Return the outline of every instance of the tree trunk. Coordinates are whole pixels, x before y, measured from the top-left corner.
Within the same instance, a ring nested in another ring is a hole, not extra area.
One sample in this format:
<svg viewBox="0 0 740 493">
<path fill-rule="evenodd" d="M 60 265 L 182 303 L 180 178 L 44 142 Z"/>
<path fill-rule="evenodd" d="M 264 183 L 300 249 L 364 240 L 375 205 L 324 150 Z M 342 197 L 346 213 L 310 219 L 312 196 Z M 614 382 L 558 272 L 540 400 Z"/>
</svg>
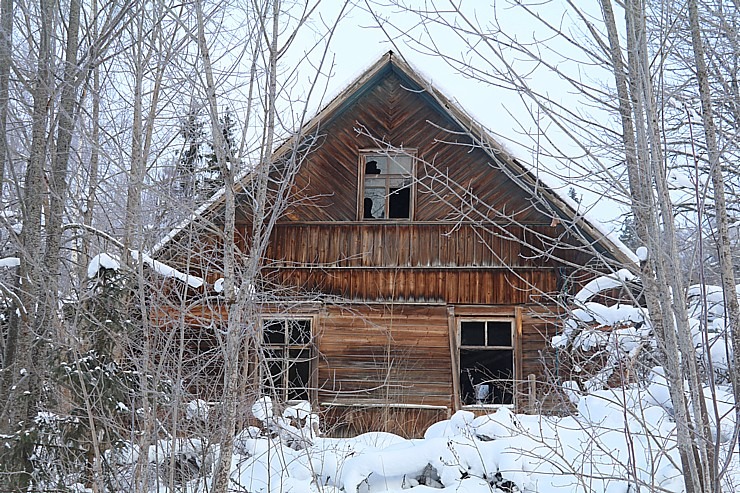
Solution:
<svg viewBox="0 0 740 493">
<path fill-rule="evenodd" d="M 92 226 L 98 183 L 100 145 L 100 70 L 98 65 L 93 66 L 91 98 L 92 102 L 91 117 L 91 151 L 88 169 L 87 195 L 86 195 L 82 221 L 85 226 Z M 90 235 L 86 230 L 82 235 L 80 254 L 81 261 L 79 278 L 81 284 L 85 282 L 87 273 L 86 264 L 90 257 Z M 93 39 L 97 39 L 98 30 L 97 17 L 98 13 L 97 0 L 92 0 L 91 4 L 93 24 L 92 29 Z M 96 59 L 96 54 L 92 54 Z"/>
<path fill-rule="evenodd" d="M 228 148 L 220 127 L 215 84 L 208 46 L 205 36 L 204 18 L 201 0 L 196 0 L 195 4 L 197 20 L 197 33 L 200 52 L 206 79 L 206 95 L 216 158 L 220 166 L 224 184 L 224 227 L 223 231 L 224 279 L 223 295 L 228 308 L 226 334 L 226 345 L 223 356 L 224 362 L 224 387 L 221 405 L 223 420 L 220 441 L 220 454 L 214 470 L 213 489 L 214 493 L 226 493 L 228 489 L 233 451 L 238 399 L 237 392 L 238 388 L 241 320 L 241 310 L 237 300 L 235 242 L 235 207 L 233 165 L 230 169 L 227 163 Z"/>
<path fill-rule="evenodd" d="M 727 330 L 731 338 L 733 351 L 731 380 L 735 402 L 740 402 L 740 331 L 740 306 L 738 300 L 732 259 L 728 217 L 720 152 L 717 140 L 707 68 L 702 39 L 697 1 L 689 0 L 688 9 L 692 44 L 702 111 L 701 113 L 710 167 L 710 174 L 714 191 L 714 202 L 716 218 L 716 238 L 720 268 L 720 272 L 725 304 Z M 717 475 L 718 464 L 713 463 L 715 481 L 712 485 L 712 490 L 719 491 L 719 479 Z M 736 410 L 736 418 L 740 418 L 740 410 Z"/>
<path fill-rule="evenodd" d="M 45 343 L 44 338 L 45 325 L 42 313 L 37 313 L 44 308 L 39 305 L 43 276 L 41 246 L 41 222 L 42 203 L 45 192 L 44 173 L 47 145 L 47 128 L 52 82 L 51 59 L 52 55 L 51 42 L 54 2 L 50 0 L 40 0 L 40 31 L 38 64 L 33 90 L 32 137 L 30 153 L 26 171 L 22 202 L 23 226 L 20 236 L 21 245 L 21 262 L 17 287 L 21 304 L 19 311 L 27 315 L 14 317 L 9 327 L 4 362 L 4 375 L 1 395 L 3 400 L 11 402 L 9 415 L 3 421 L 3 430 L 12 430 L 22 422 L 30 423 L 37 411 L 41 398 L 44 364 L 44 358 L 38 354 L 39 347 Z M 30 472 L 30 456 L 33 450 L 27 448 L 22 451 L 20 461 L 16 470 Z M 24 473 L 11 477 L 14 487 L 20 491 L 27 487 L 30 477 Z"/>
<path fill-rule="evenodd" d="M 78 38 L 81 11 L 80 0 L 70 0 L 70 5 L 64 70 L 58 119 L 56 146 L 52 159 L 49 180 L 49 209 L 46 215 L 46 248 L 44 258 L 44 266 L 48 284 L 45 290 L 49 318 L 48 322 L 60 333 L 61 318 L 56 315 L 58 311 L 59 287 L 61 263 L 60 252 L 62 241 L 64 213 L 68 190 L 67 181 L 67 172 L 72 138 L 78 105 L 76 95 L 78 69 L 77 62 Z"/>
<path fill-rule="evenodd" d="M 642 3 L 626 2 L 628 67 L 624 67 L 614 12 L 610 0 L 602 0 L 601 4 L 608 35 L 613 72 L 619 99 L 618 106 L 622 124 L 622 140 L 624 145 L 633 212 L 636 221 L 638 236 L 650 252 L 649 257 L 642 267 L 642 277 L 651 321 L 664 354 L 664 363 L 672 402 L 674 406 L 679 449 L 687 493 L 701 492 L 700 469 L 695 452 L 688 406 L 683 390 L 683 377 L 680 364 L 682 355 L 674 326 L 674 318 L 671 309 L 671 292 L 665 276 L 662 240 L 652 189 L 654 170 L 663 164 L 652 152 L 661 144 L 657 142 L 648 143 L 656 136 L 645 128 L 645 121 L 651 114 L 645 114 L 646 107 L 652 104 L 647 87 L 652 83 L 640 62 L 645 33 L 641 30 L 638 18 L 644 14 Z M 663 220 L 673 222 L 671 215 Z M 692 358 L 690 354 L 684 354 L 685 358 Z"/>
<path fill-rule="evenodd" d="M 0 204 L 4 203 L 3 192 L 5 165 L 9 158 L 7 131 L 7 126 L 9 99 L 9 86 L 12 57 L 13 11 L 13 0 L 0 0 Z"/>
</svg>

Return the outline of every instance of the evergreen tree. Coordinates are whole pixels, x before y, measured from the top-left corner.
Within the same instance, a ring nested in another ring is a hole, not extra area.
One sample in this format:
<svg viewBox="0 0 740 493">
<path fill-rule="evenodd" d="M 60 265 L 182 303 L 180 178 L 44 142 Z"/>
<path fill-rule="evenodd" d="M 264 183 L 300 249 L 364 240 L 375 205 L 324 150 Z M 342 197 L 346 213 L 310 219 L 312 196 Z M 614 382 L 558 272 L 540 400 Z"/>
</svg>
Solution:
<svg viewBox="0 0 740 493">
<path fill-rule="evenodd" d="M 625 215 L 619 237 L 621 242 L 633 251 L 642 245 L 637 234 L 636 222 L 634 216 L 630 213 Z"/>
<path fill-rule="evenodd" d="M 214 149 L 213 138 L 209 142 L 211 152 L 205 156 L 205 168 L 203 184 L 200 191 L 203 196 L 209 196 L 218 190 L 223 186 L 223 176 L 221 167 Z M 232 116 L 231 110 L 227 108 L 223 116 L 219 118 L 219 125 L 227 147 L 226 158 L 227 162 L 226 166 L 231 169 L 231 167 L 239 164 L 236 157 L 237 149 L 235 134 L 236 126 L 236 121 Z"/>
<path fill-rule="evenodd" d="M 183 197 L 193 197 L 197 191 L 201 188 L 203 179 L 200 175 L 202 168 L 203 157 L 201 147 L 205 139 L 203 128 L 204 124 L 200 119 L 197 108 L 191 107 L 185 119 L 181 122 L 180 135 L 183 140 L 183 145 L 177 163 L 176 181 L 174 181 L 175 193 Z"/>
</svg>

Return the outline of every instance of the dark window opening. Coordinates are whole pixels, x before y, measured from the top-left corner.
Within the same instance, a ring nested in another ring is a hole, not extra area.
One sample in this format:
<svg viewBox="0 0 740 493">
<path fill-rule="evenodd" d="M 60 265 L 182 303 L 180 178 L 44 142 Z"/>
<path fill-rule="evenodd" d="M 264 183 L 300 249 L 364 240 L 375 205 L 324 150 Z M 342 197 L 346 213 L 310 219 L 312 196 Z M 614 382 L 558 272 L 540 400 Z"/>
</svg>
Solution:
<svg viewBox="0 0 740 493">
<path fill-rule="evenodd" d="M 412 193 L 413 159 L 411 155 L 404 154 L 394 155 L 369 155 L 364 155 L 364 174 L 362 196 L 362 205 L 361 218 L 366 219 L 411 219 L 412 209 Z"/>
<path fill-rule="evenodd" d="M 365 175 L 370 175 L 379 174 L 382 172 L 381 171 L 378 167 L 378 162 L 374 159 L 366 161 Z"/>
<path fill-rule="evenodd" d="M 310 384 L 312 359 L 312 348 L 311 321 L 303 319 L 284 319 L 282 320 L 271 320 L 263 322 L 263 350 L 264 362 L 262 366 L 262 390 L 264 394 L 283 402 L 295 400 L 310 400 Z"/>
<path fill-rule="evenodd" d="M 460 321 L 460 394 L 463 405 L 488 404 L 508 405 L 514 402 L 514 353 L 511 321 L 481 321 Z"/>
<path fill-rule="evenodd" d="M 389 197 L 389 218 L 404 218 L 408 219 L 410 214 L 410 188 L 406 187 L 407 188 L 395 189 L 391 189 Z"/>
</svg>

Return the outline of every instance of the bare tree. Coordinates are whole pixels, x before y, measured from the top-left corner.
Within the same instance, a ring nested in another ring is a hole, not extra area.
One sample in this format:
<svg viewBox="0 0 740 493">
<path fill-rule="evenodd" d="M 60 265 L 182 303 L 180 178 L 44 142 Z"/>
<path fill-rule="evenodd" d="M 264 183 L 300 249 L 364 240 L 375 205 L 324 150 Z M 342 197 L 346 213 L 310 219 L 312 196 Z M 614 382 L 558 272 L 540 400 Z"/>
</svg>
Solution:
<svg viewBox="0 0 740 493">
<path fill-rule="evenodd" d="M 223 299 L 228 308 L 224 339 L 222 346 L 224 365 L 223 395 L 221 401 L 223 418 L 220 453 L 214 476 L 214 491 L 226 492 L 229 485 L 230 467 L 234 444 L 234 433 L 237 422 L 237 404 L 242 401 L 245 388 L 240 382 L 240 374 L 245 363 L 241 360 L 244 346 L 259 354 L 261 340 L 257 336 L 257 320 L 262 310 L 259 294 L 254 291 L 259 284 L 264 257 L 274 225 L 284 211 L 289 199 L 292 180 L 300 165 L 301 157 L 298 151 L 303 139 L 302 135 L 291 135 L 292 151 L 284 162 L 274 163 L 273 157 L 279 109 L 279 87 L 283 85 L 278 70 L 278 64 L 290 47 L 299 31 L 314 12 L 319 2 L 309 3 L 297 11 L 294 31 L 285 36 L 281 45 L 281 26 L 284 8 L 280 1 L 268 1 L 261 4 L 254 4 L 250 12 L 253 36 L 250 40 L 251 62 L 245 128 L 251 120 L 253 111 L 258 107 L 255 92 L 260 88 L 263 92 L 262 125 L 258 140 L 255 164 L 247 171 L 248 181 L 241 192 L 247 196 L 251 214 L 251 230 L 247 239 L 248 251 L 238 254 L 236 224 L 235 182 L 239 171 L 235 165 L 242 159 L 228 154 L 232 151 L 225 139 L 220 127 L 217 87 L 206 34 L 206 17 L 201 1 L 195 4 L 197 19 L 197 37 L 205 80 L 205 92 L 214 150 L 224 180 L 223 211 Z M 336 24 L 330 26 L 322 41 L 324 46 L 316 70 L 321 71 L 326 63 L 327 47 L 335 28 Z M 300 129 L 309 109 L 305 104 L 296 124 L 296 129 Z M 258 81 L 255 76 L 260 58 L 263 64 L 264 77 Z M 246 387 L 254 397 L 260 389 Z M 310 97 L 315 85 L 308 90 Z M 342 17 L 342 8 L 337 20 Z"/>
</svg>

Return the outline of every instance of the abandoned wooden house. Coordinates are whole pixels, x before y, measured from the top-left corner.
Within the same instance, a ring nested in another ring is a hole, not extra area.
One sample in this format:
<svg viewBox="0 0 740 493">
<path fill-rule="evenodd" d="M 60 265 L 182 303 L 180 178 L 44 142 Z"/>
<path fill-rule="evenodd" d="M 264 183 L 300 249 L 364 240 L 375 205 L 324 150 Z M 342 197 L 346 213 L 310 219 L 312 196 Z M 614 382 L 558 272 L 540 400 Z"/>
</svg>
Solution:
<svg viewBox="0 0 740 493">
<path fill-rule="evenodd" d="M 303 152 L 300 166 L 292 178 L 291 201 L 273 226 L 255 290 L 273 293 L 262 299 L 258 320 L 252 320 L 260 338 L 265 364 L 250 369 L 264 392 L 282 400 L 307 399 L 324 414 L 326 421 L 353 431 L 380 429 L 414 435 L 459 409 L 508 405 L 524 411 L 543 405 L 547 393 L 545 368 L 554 356 L 547 343 L 557 330 L 558 302 L 597 272 L 628 260 L 627 255 L 483 131 L 481 127 L 396 55 L 388 52 L 303 127 L 299 146 L 293 138 L 274 152 L 275 173 L 279 173 L 280 161 L 295 152 Z M 223 205 L 216 199 L 183 227 L 172 233 L 157 256 L 207 280 L 203 288 L 187 290 L 176 307 L 159 310 L 153 316 L 162 328 L 183 323 L 189 336 L 187 352 L 203 354 L 217 347 L 216 329 L 226 313 L 212 284 L 223 275 L 218 235 L 198 222 L 203 217 L 217 225 Z M 239 195 L 237 183 L 237 243 L 248 256 L 251 226 L 250 204 Z M 202 393 L 218 379 L 218 358 L 214 356 L 209 371 L 201 370 L 188 381 L 191 388 Z"/>
</svg>

